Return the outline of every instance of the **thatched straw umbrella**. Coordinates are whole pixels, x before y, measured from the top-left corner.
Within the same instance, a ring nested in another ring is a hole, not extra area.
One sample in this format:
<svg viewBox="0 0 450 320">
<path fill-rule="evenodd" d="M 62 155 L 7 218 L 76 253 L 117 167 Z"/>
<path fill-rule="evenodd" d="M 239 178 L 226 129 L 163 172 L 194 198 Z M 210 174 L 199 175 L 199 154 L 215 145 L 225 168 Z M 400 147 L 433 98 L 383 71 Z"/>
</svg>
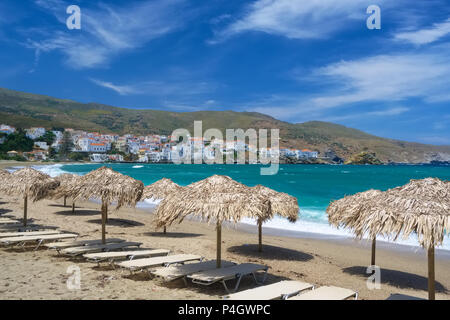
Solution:
<svg viewBox="0 0 450 320">
<path fill-rule="evenodd" d="M 242 184 L 235 181 L 229 177 L 215 175 L 206 179 L 199 181 L 188 186 L 178 193 L 168 195 L 160 204 L 156 212 L 157 222 L 157 226 L 161 227 L 169 225 L 176 221 L 181 222 L 186 216 L 191 215 L 198 216 L 203 220 L 208 222 L 215 221 L 217 234 L 217 267 L 220 268 L 221 264 L 221 231 L 223 221 L 230 221 L 236 223 L 245 217 L 260 219 L 264 218 L 270 209 L 269 201 L 264 197 L 256 193 L 249 192 L 250 188 Z"/>
<path fill-rule="evenodd" d="M 266 221 L 272 219 L 275 214 L 287 218 L 290 222 L 294 223 L 298 218 L 299 208 L 298 203 L 296 198 L 285 193 L 282 193 L 261 185 L 258 185 L 250 189 L 256 193 L 261 195 L 267 198 L 270 202 L 271 210 L 268 211 L 266 216 L 262 219 L 258 219 L 258 251 L 262 253 L 262 224 Z"/>
<path fill-rule="evenodd" d="M 358 193 L 354 195 L 348 196 L 333 202 L 329 205 L 326 211 L 328 215 L 328 219 L 330 224 L 338 228 L 342 227 L 352 229 L 356 226 L 363 223 L 362 214 L 362 209 L 367 200 L 371 199 L 380 194 L 381 191 L 372 189 L 367 191 Z M 372 240 L 371 265 L 375 265 L 376 239 L 376 235 Z"/>
<path fill-rule="evenodd" d="M 0 169 L 0 190 L 2 190 L 2 186 L 7 186 L 9 182 L 10 172 L 6 170 Z"/>
<path fill-rule="evenodd" d="M 171 180 L 166 178 L 162 178 L 164 179 L 159 180 L 152 184 L 145 187 L 143 193 L 141 200 L 150 199 L 156 199 L 154 200 L 162 199 L 171 194 L 180 192 L 183 188 L 183 187 L 175 183 Z M 166 234 L 166 225 L 163 228 L 163 233 Z"/>
<path fill-rule="evenodd" d="M 372 238 L 378 235 L 390 237 L 395 240 L 402 236 L 407 239 L 412 233 L 417 235 L 419 244 L 428 251 L 428 288 L 430 301 L 435 299 L 435 288 L 434 251 L 436 246 L 442 245 L 445 235 L 450 232 L 450 182 L 434 178 L 429 178 L 420 180 L 411 180 L 408 184 L 382 192 L 365 201 L 361 209 L 360 216 L 351 226 L 357 237 L 361 238 L 366 233 Z"/>
<path fill-rule="evenodd" d="M 53 198 L 59 198 L 63 197 L 64 201 L 64 207 L 66 207 L 66 200 L 68 196 L 68 194 L 63 193 L 68 190 L 67 186 L 70 186 L 76 184 L 78 179 L 81 177 L 78 175 L 68 173 L 64 173 L 54 178 L 56 180 L 60 182 L 60 187 L 57 189 L 61 189 L 61 192 L 56 191 Z M 76 212 L 75 211 L 75 201 L 72 201 L 72 213 Z"/>
<path fill-rule="evenodd" d="M 8 177 L 9 177 L 10 174 L 11 173 L 6 170 L 0 169 L 0 179 L 2 179 L 2 180 Z"/>
<path fill-rule="evenodd" d="M 24 226 L 27 226 L 27 219 L 28 199 L 30 199 L 34 202 L 38 201 L 47 197 L 53 190 L 59 186 L 59 182 L 53 179 L 48 175 L 31 168 L 25 168 L 18 170 L 7 176 L 7 183 L 2 183 L 0 187 L 3 192 L 10 195 L 14 195 L 19 194 L 23 196 L 24 200 L 24 216 L 23 220 Z"/>
<path fill-rule="evenodd" d="M 143 183 L 128 176 L 123 175 L 107 167 L 101 167 L 75 180 L 75 182 L 57 190 L 57 194 L 66 195 L 70 197 L 75 201 L 80 200 L 98 199 L 102 201 L 101 214 L 102 212 L 102 242 L 106 243 L 106 232 L 107 210 L 108 205 L 113 202 L 117 202 L 117 209 L 124 205 L 135 206 L 142 196 L 143 188 Z"/>
</svg>

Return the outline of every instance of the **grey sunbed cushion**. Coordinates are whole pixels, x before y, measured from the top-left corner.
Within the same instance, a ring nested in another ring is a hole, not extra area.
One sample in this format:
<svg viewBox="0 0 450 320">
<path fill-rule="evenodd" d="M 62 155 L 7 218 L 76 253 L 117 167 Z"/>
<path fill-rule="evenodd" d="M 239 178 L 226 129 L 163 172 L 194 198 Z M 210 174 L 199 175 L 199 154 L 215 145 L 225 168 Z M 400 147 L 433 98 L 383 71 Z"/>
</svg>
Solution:
<svg viewBox="0 0 450 320">
<path fill-rule="evenodd" d="M 170 281 L 184 277 L 194 273 L 214 269 L 216 268 L 216 260 L 207 261 L 196 263 L 191 263 L 183 265 L 171 266 L 162 268 L 158 268 L 150 272 L 153 276 L 159 277 L 166 281 Z M 222 261 L 221 264 L 223 268 L 233 266 L 236 264 L 228 261 Z"/>
<path fill-rule="evenodd" d="M 203 258 L 199 255 L 185 254 L 181 254 L 177 255 L 171 255 L 163 257 L 158 257 L 141 259 L 137 259 L 129 261 L 119 262 L 115 264 L 121 267 L 126 268 L 131 270 L 148 268 L 153 267 L 160 266 L 168 264 L 182 263 L 190 261 L 200 260 Z"/>
<path fill-rule="evenodd" d="M 262 286 L 255 288 L 224 296 L 225 299 L 234 300 L 269 300 L 280 299 L 286 296 L 291 296 L 299 293 L 305 290 L 312 289 L 313 285 L 304 282 L 289 280 L 285 281 L 281 281 L 273 284 Z"/>
<path fill-rule="evenodd" d="M 12 230 L 23 231 L 28 231 L 32 230 L 36 231 L 50 229 L 58 229 L 58 227 L 54 226 L 47 226 L 32 224 L 27 225 L 26 227 L 21 223 L 17 223 L 13 224 L 8 224 L 0 225 L 0 233 L 7 232 L 11 232 Z"/>
<path fill-rule="evenodd" d="M 62 233 L 60 234 L 45 235 L 27 236 L 9 237 L 0 239 L 1 244 L 2 243 L 17 243 L 30 241 L 49 240 L 65 239 L 70 238 L 74 238 L 78 237 L 78 234 Z"/>
<path fill-rule="evenodd" d="M 169 254 L 170 250 L 162 249 L 150 249 L 146 250 L 142 250 L 122 251 L 106 252 L 92 253 L 84 254 L 83 257 L 89 260 L 100 261 L 106 260 L 121 259 L 125 259 L 131 257 L 135 258 L 136 257 L 142 257 L 163 256 Z"/>
<path fill-rule="evenodd" d="M 61 232 L 54 230 L 47 230 L 45 231 L 39 231 L 19 232 L 8 232 L 0 233 L 0 238 L 12 237 L 21 236 L 30 236 L 43 235 L 58 234 Z"/>
<path fill-rule="evenodd" d="M 89 245 L 97 245 L 102 244 L 102 240 L 76 240 L 78 241 L 73 241 L 55 242 L 46 244 L 45 246 L 52 249 L 60 249 L 72 247 L 86 246 Z M 109 238 L 111 239 L 106 239 L 106 243 L 116 243 L 125 242 L 125 240 L 121 239 L 113 238 Z"/>
<path fill-rule="evenodd" d="M 357 296 L 355 292 L 349 289 L 331 286 L 323 286 L 318 288 L 299 295 L 291 298 L 288 300 L 345 300 L 351 297 Z"/>
<path fill-rule="evenodd" d="M 190 275 L 187 277 L 199 282 L 212 283 L 216 282 L 235 278 L 240 275 L 245 275 L 253 273 L 259 271 L 267 270 L 268 267 L 263 265 L 250 263 L 245 263 L 226 268 L 215 269 L 201 272 Z"/>
<path fill-rule="evenodd" d="M 75 247 L 67 248 L 60 251 L 62 254 L 71 255 L 76 256 L 74 255 L 79 255 L 87 253 L 92 253 L 106 251 L 110 251 L 122 249 L 128 247 L 140 246 L 143 243 L 137 242 L 121 242 L 119 243 L 112 243 L 108 244 L 94 245 Z"/>
</svg>

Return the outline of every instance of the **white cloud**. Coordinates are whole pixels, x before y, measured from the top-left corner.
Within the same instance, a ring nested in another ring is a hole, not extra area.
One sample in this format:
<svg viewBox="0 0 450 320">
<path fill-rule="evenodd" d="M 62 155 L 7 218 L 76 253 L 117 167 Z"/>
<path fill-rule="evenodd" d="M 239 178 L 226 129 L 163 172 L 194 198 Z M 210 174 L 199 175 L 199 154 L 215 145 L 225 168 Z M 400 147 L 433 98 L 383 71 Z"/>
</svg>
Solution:
<svg viewBox="0 0 450 320">
<path fill-rule="evenodd" d="M 409 42 L 416 45 L 422 45 L 431 43 L 436 41 L 450 34 L 450 18 L 445 21 L 445 22 L 433 24 L 433 27 L 419 30 L 402 32 L 395 34 L 394 39 L 402 41 Z"/>
<path fill-rule="evenodd" d="M 74 68 L 90 68 L 105 65 L 114 57 L 128 50 L 139 48 L 157 38 L 177 30 L 184 22 L 188 14 L 186 10 L 183 10 L 186 0 L 158 0 L 154 1 L 128 2 L 126 6 L 119 7 L 102 4 L 95 10 L 81 7 L 81 30 L 72 31 L 64 30 L 65 26 L 61 26 L 63 31 L 46 31 L 46 37 L 40 40 L 28 39 L 26 46 L 35 49 L 37 57 L 43 52 L 58 50 L 64 53 L 67 57 L 67 64 Z M 47 10 L 51 10 L 61 24 L 66 22 L 65 9 L 69 3 L 59 0 L 37 0 L 36 4 Z"/>
<path fill-rule="evenodd" d="M 259 0 L 248 6 L 242 18 L 235 21 L 217 34 L 217 39 L 210 42 L 214 42 L 238 33 L 253 31 L 263 32 L 295 39 L 310 39 L 325 38 L 338 31 L 348 27 L 353 22 L 358 20 L 362 22 L 361 27 L 365 27 L 366 11 L 368 5 L 373 4 L 373 0 L 362 0 L 358 1 L 350 0 Z M 377 4 L 384 3 L 384 0 L 379 0 Z"/>
<path fill-rule="evenodd" d="M 408 103 L 409 99 L 420 99 L 425 106 L 438 102 L 450 101 L 450 83 L 447 79 L 450 72 L 450 58 L 447 46 L 442 46 L 422 53 L 381 55 L 346 61 L 340 61 L 312 71 L 310 75 L 298 79 L 309 84 L 317 83 L 320 89 L 312 93 L 306 92 L 280 94 L 250 102 L 246 106 L 248 110 L 268 114 L 277 118 L 289 121 L 300 121 L 306 118 L 328 119 L 330 109 L 342 109 L 334 119 L 335 121 L 358 117 L 362 115 L 369 116 L 394 116 L 408 111 L 407 107 L 396 107 L 368 112 L 364 106 L 375 103 L 393 105 Z M 350 115 L 346 109 L 351 110 L 354 115 Z"/>
<path fill-rule="evenodd" d="M 450 57 L 444 53 L 443 54 L 435 53 L 395 55 L 382 55 L 350 61 L 342 61 L 316 70 L 314 77 L 329 81 L 335 85 L 334 93 L 326 93 L 311 99 L 311 103 L 317 108 L 329 108 L 361 102 L 376 101 L 399 101 L 414 97 L 432 100 L 436 95 L 441 96 L 450 90 L 450 83 L 446 80 L 450 70 Z"/>
<path fill-rule="evenodd" d="M 140 92 L 137 87 L 122 85 L 116 85 L 110 82 L 103 81 L 94 79 L 91 79 L 91 81 L 99 86 L 110 89 L 114 91 L 120 95 L 127 95 L 140 93 Z"/>
<path fill-rule="evenodd" d="M 169 96 L 172 98 L 180 96 L 186 97 L 205 94 L 214 90 L 214 86 L 205 82 L 201 82 L 178 80 L 156 81 L 146 81 L 129 84 L 116 84 L 106 81 L 95 79 L 89 79 L 96 85 L 112 90 L 121 95 L 137 95 L 160 96 L 160 97 Z"/>
<path fill-rule="evenodd" d="M 348 114 L 340 116 L 329 117 L 321 118 L 321 120 L 326 121 L 341 121 L 355 119 L 381 117 L 391 117 L 403 114 L 409 111 L 410 109 L 406 107 L 394 107 L 392 108 L 384 109 L 375 111 L 365 112 L 351 112 Z"/>
</svg>

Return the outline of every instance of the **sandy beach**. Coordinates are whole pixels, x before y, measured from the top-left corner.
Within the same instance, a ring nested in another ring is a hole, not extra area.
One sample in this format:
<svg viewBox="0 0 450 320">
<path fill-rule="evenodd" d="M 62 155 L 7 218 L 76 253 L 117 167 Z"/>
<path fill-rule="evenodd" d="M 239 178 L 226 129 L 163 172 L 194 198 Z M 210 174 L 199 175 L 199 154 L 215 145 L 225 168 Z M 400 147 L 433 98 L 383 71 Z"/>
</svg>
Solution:
<svg viewBox="0 0 450 320">
<path fill-rule="evenodd" d="M 317 286 L 330 285 L 345 287 L 358 291 L 360 299 L 386 299 L 392 294 L 404 294 L 418 297 L 427 298 L 427 263 L 425 251 L 417 248 L 380 243 L 377 249 L 377 263 L 381 268 L 381 289 L 369 290 L 366 284 L 367 276 L 365 272 L 370 260 L 370 248 L 367 242 L 358 242 L 346 239 L 304 234 L 280 234 L 279 230 L 264 229 L 264 252 L 258 254 L 256 230 L 254 226 L 242 225 L 237 227 L 230 226 L 223 229 L 222 258 L 234 262 L 254 262 L 270 266 L 267 283 L 290 279 L 308 282 Z M 163 283 L 151 278 L 144 273 L 134 275 L 107 267 L 99 267 L 94 263 L 58 256 L 54 251 L 43 249 L 36 251 L 17 249 L 0 248 L 0 299 L 170 299 L 217 299 L 226 293 L 220 284 L 205 288 L 190 284 L 187 288 L 182 281 Z M 153 215 L 147 210 L 122 208 L 118 211 L 110 211 L 107 236 L 142 242 L 144 248 L 166 248 L 175 253 L 190 253 L 202 255 L 207 259 L 214 259 L 216 252 L 216 237 L 214 226 L 194 221 L 185 221 L 181 224 L 170 227 L 166 236 L 153 228 Z M 61 201 L 43 201 L 29 204 L 29 216 L 35 223 L 58 226 L 62 230 L 77 232 L 84 239 L 99 239 L 101 235 L 99 205 L 89 202 L 77 203 L 75 215 L 69 207 L 64 208 Z M 436 255 L 436 299 L 450 299 L 450 272 L 450 253 L 437 250 Z M 21 217 L 23 208 L 21 199 L 1 195 L 1 216 Z M 69 276 L 66 269 L 74 264 L 81 269 L 81 290 L 67 290 L 66 282 Z M 242 281 L 241 290 L 256 286 L 250 277 Z"/>
</svg>

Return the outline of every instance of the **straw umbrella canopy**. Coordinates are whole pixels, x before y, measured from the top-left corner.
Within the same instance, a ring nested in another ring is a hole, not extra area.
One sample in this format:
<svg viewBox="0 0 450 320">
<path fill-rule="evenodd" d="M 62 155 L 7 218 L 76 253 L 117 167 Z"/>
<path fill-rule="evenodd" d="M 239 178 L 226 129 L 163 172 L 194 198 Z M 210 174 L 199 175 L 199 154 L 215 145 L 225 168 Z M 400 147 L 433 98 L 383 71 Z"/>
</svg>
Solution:
<svg viewBox="0 0 450 320">
<path fill-rule="evenodd" d="M 382 193 L 378 190 L 370 189 L 370 190 L 352 195 L 332 202 L 328 207 L 326 211 L 328 215 L 328 219 L 330 224 L 338 228 L 342 227 L 354 230 L 365 224 L 362 212 L 362 209 L 365 203 L 376 196 Z M 371 265 L 375 265 L 376 239 L 376 235 L 372 239 Z"/>
<path fill-rule="evenodd" d="M 7 179 L 5 178 L 9 177 L 10 174 L 11 173 L 6 170 L 0 169 L 0 178 L 3 182 L 3 179 Z"/>
<path fill-rule="evenodd" d="M 163 199 L 167 196 L 173 193 L 179 192 L 184 188 L 177 184 L 170 179 L 164 178 L 159 180 L 152 184 L 144 187 L 143 194 L 141 199 Z"/>
<path fill-rule="evenodd" d="M 171 179 L 164 178 L 159 180 L 152 184 L 145 187 L 143 193 L 141 200 L 148 199 L 163 199 L 167 196 L 171 194 L 180 192 L 183 188 L 183 187 L 173 182 Z M 166 235 L 166 227 L 165 225 L 163 231 Z"/>
<path fill-rule="evenodd" d="M 442 245 L 445 236 L 450 230 L 450 182 L 434 178 L 429 178 L 420 180 L 411 180 L 408 184 L 382 192 L 365 201 L 361 208 L 360 217 L 352 223 L 351 227 L 359 239 L 367 233 L 371 238 L 381 235 L 397 240 L 401 236 L 407 238 L 413 233 L 417 235 L 419 244 L 428 251 L 428 281 L 429 299 L 435 299 L 434 251 L 436 246 Z"/>
<path fill-rule="evenodd" d="M 108 205 L 113 202 L 117 203 L 116 210 L 124 205 L 135 206 L 142 196 L 143 188 L 143 183 L 128 176 L 119 173 L 109 168 L 104 166 L 85 175 L 77 179 L 73 180 L 74 182 L 64 187 L 57 190 L 57 194 L 67 195 L 75 201 L 80 200 L 98 199 L 102 201 L 101 211 L 102 215 L 102 242 L 106 243 L 106 227 L 107 211 Z"/>
<path fill-rule="evenodd" d="M 55 189 L 59 186 L 59 182 L 53 179 L 46 174 L 31 168 L 23 168 L 8 175 L 4 175 L 9 183 L 2 183 L 0 189 L 8 195 L 14 195 L 18 194 L 23 196 L 24 202 L 24 216 L 23 220 L 24 226 L 27 226 L 27 219 L 28 199 L 30 199 L 34 202 L 44 199 Z"/>
<path fill-rule="evenodd" d="M 63 194 L 69 189 L 65 187 L 78 183 L 77 182 L 77 180 L 81 177 L 78 175 L 68 173 L 64 173 L 54 178 L 56 180 L 60 182 L 60 186 L 61 187 L 57 188 L 61 190 L 61 192 L 56 192 L 53 198 L 59 199 L 59 198 L 63 197 L 64 199 L 64 207 L 66 207 L 66 200 L 68 196 L 68 194 Z M 76 202 L 72 201 L 72 214 L 75 210 L 75 203 Z"/>
<path fill-rule="evenodd" d="M 290 222 L 294 223 L 298 218 L 299 209 L 298 202 L 296 198 L 286 193 L 278 192 L 262 185 L 257 185 L 251 188 L 254 192 L 263 196 L 267 198 L 270 202 L 271 210 L 269 210 L 264 218 L 258 220 L 258 251 L 261 252 L 262 250 L 262 224 L 266 221 L 272 219 L 275 214 L 287 218 Z"/>
<path fill-rule="evenodd" d="M 8 183 L 10 176 L 10 172 L 6 170 L 0 169 L 0 190 L 2 189 L 1 186 L 6 186 Z"/>
<path fill-rule="evenodd" d="M 191 215 L 199 217 L 204 221 L 209 222 L 213 221 L 216 222 L 217 239 L 217 267 L 220 268 L 221 264 L 221 230 L 223 221 L 230 221 L 236 223 L 245 217 L 259 219 L 263 219 L 267 214 L 270 209 L 269 201 L 264 197 L 254 192 L 250 192 L 250 188 L 226 176 L 215 175 L 192 184 L 186 187 L 179 193 L 168 195 L 160 204 L 156 212 L 157 222 L 158 227 L 168 226 L 177 221 L 181 223 L 186 216 Z"/>
</svg>

